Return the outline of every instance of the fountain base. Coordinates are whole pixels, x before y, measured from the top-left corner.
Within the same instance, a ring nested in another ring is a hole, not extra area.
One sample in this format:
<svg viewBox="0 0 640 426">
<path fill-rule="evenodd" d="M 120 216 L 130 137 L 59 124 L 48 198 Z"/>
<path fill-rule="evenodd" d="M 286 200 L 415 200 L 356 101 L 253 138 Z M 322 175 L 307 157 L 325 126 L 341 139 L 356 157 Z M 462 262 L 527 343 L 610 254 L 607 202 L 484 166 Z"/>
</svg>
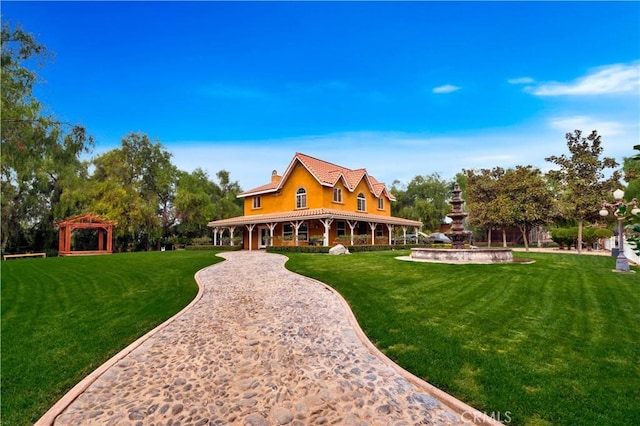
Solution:
<svg viewBox="0 0 640 426">
<path fill-rule="evenodd" d="M 481 248 L 469 249 L 425 248 L 411 248 L 410 260 L 431 262 L 452 263 L 477 263 L 481 264 L 502 263 L 513 263 L 513 257 L 512 250 L 507 248 Z"/>
</svg>

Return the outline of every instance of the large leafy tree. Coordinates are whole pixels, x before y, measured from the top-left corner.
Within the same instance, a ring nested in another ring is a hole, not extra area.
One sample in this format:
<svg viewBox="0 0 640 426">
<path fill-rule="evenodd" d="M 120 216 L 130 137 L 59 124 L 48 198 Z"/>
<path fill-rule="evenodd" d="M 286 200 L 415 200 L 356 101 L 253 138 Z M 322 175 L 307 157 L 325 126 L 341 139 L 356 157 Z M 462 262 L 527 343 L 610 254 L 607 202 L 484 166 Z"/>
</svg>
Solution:
<svg viewBox="0 0 640 426">
<path fill-rule="evenodd" d="M 155 244 L 159 244 L 160 239 L 176 221 L 173 205 L 175 197 L 175 186 L 179 170 L 171 163 L 171 154 L 158 142 L 152 143 L 146 134 L 138 133 L 131 133 L 122 139 L 120 148 L 109 151 L 94 159 L 95 168 L 88 190 L 91 194 L 93 211 L 117 222 L 116 235 L 119 241 L 119 248 L 123 250 L 134 249 L 147 249 Z"/>
<path fill-rule="evenodd" d="M 511 225 L 518 227 L 522 235 L 527 252 L 529 248 L 528 234 L 533 228 L 549 224 L 555 216 L 555 200 L 550 188 L 540 170 L 531 166 L 516 166 L 516 169 L 509 169 L 498 179 L 498 186 L 500 190 L 499 199 L 509 213 L 507 217 Z"/>
<path fill-rule="evenodd" d="M 624 158 L 623 163 L 624 180 L 628 183 L 625 193 L 625 197 L 629 200 L 633 199 L 640 200 L 640 145 L 636 145 L 632 148 L 638 152 L 635 156 L 628 158 Z M 640 215 L 630 214 L 626 226 L 628 240 L 634 249 L 636 253 L 640 255 Z"/>
<path fill-rule="evenodd" d="M 29 68 L 27 64 L 44 63 L 48 57 L 46 48 L 38 43 L 33 36 L 19 27 L 13 28 L 4 20 L 1 32 L 1 111 L 1 156 L 0 182 L 2 194 L 2 250 L 11 251 L 27 248 L 39 250 L 54 247 L 55 237 L 53 222 L 68 213 L 75 213 L 70 195 L 83 176 L 86 176 L 86 164 L 79 160 L 82 154 L 89 151 L 93 143 L 83 127 L 59 122 L 52 116 L 45 114 L 40 103 L 33 94 L 33 90 L 38 81 L 37 73 Z"/>
<path fill-rule="evenodd" d="M 503 244 L 506 248 L 506 233 L 505 228 L 513 223 L 512 217 L 512 209 L 509 198 L 501 191 L 500 184 L 500 179 L 505 175 L 505 170 L 499 167 L 493 169 L 469 170 L 464 171 L 467 183 L 467 190 L 464 195 L 466 203 L 466 207 L 469 212 L 468 220 L 470 225 L 476 229 L 481 230 L 486 230 L 488 235 L 488 243 L 490 248 L 492 239 L 492 231 L 498 229 L 502 229 L 503 240 Z"/>
<path fill-rule="evenodd" d="M 565 137 L 570 155 L 550 156 L 545 160 L 557 165 L 560 169 L 548 171 L 548 176 L 556 182 L 561 191 L 561 200 L 565 207 L 567 214 L 578 222 L 578 252 L 582 253 L 582 234 L 585 221 L 590 221 L 597 218 L 600 203 L 607 198 L 607 194 L 618 185 L 621 177 L 619 171 L 614 171 L 607 179 L 604 172 L 608 169 L 615 169 L 619 164 L 611 157 L 601 157 L 603 150 L 601 137 L 595 129 L 585 138 L 579 129 L 571 133 L 566 133 Z"/>
<path fill-rule="evenodd" d="M 392 206 L 392 213 L 397 216 L 421 221 L 427 231 L 438 231 L 446 216 L 452 210 L 449 201 L 452 183 L 442 178 L 437 174 L 431 175 L 414 177 L 410 183 L 405 187 L 400 186 L 399 182 L 394 182 L 392 186 L 391 191 L 396 198 L 396 202 Z"/>
<path fill-rule="evenodd" d="M 623 180 L 627 183 L 627 187 L 625 190 L 625 197 L 629 200 L 635 198 L 640 200 L 640 145 L 636 145 L 633 149 L 639 152 L 635 156 L 623 158 Z"/>
<path fill-rule="evenodd" d="M 179 177 L 175 202 L 175 210 L 180 224 L 176 227 L 176 233 L 180 236 L 190 238 L 203 237 L 209 233 L 207 226 L 208 221 L 223 219 L 240 215 L 242 211 L 242 201 L 237 199 L 237 194 L 242 191 L 237 183 L 230 181 L 229 172 L 222 170 L 217 173 L 218 184 L 210 180 L 206 172 L 199 168 L 190 173 L 182 172 Z"/>
</svg>

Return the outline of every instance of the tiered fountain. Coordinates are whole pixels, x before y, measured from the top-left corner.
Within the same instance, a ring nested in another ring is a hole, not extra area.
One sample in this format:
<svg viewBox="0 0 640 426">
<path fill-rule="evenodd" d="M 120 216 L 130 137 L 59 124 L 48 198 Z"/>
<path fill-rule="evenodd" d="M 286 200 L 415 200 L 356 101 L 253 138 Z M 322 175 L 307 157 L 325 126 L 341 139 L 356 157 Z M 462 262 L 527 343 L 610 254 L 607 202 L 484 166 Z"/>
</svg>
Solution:
<svg viewBox="0 0 640 426">
<path fill-rule="evenodd" d="M 464 230 L 463 221 L 467 214 L 462 211 L 462 205 L 465 201 L 460 197 L 461 191 L 457 182 L 454 187 L 452 200 L 450 202 L 453 208 L 453 212 L 447 215 L 452 219 L 452 225 L 450 231 L 446 234 L 452 241 L 452 248 L 411 248 L 411 260 L 451 263 L 508 263 L 513 262 L 513 257 L 511 249 L 503 248 L 465 248 L 465 244 L 467 243 L 472 232 Z"/>
</svg>

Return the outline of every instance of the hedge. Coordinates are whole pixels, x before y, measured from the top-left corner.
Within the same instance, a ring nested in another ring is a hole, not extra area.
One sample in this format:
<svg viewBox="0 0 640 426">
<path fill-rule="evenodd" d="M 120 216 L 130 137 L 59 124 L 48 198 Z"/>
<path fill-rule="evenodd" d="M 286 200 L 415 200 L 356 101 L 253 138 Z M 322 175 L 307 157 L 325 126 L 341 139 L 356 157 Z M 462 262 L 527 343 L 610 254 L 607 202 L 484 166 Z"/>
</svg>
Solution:
<svg viewBox="0 0 640 426">
<path fill-rule="evenodd" d="M 237 251 L 242 250 L 243 247 L 240 245 L 233 245 L 235 246 L 226 245 L 222 246 L 218 245 L 187 245 L 184 250 L 203 251 L 201 250 L 230 251 Z"/>
</svg>

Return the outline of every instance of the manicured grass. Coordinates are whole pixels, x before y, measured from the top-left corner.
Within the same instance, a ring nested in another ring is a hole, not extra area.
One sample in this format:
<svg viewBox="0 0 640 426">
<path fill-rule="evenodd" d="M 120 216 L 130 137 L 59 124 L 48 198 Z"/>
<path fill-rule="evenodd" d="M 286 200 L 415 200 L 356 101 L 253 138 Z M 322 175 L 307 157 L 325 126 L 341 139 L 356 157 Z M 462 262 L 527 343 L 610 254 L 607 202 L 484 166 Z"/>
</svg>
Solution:
<svg viewBox="0 0 640 426">
<path fill-rule="evenodd" d="M 2 425 L 31 425 L 74 385 L 105 361 L 142 335 L 179 311 L 191 301 L 197 293 L 194 275 L 199 269 L 222 260 L 212 252 L 179 251 L 119 254 L 97 256 L 11 260 L 2 262 L 1 315 Z"/>
<path fill-rule="evenodd" d="M 624 275 L 611 272 L 615 267 L 615 258 L 561 254 L 522 253 L 515 256 L 536 259 L 535 264 L 483 265 L 452 265 L 396 261 L 397 251 L 339 256 L 288 253 L 287 268 L 322 281 L 336 288 L 349 302 L 366 334 L 384 353 L 411 372 L 484 412 L 520 425 L 640 425 L 640 274 Z"/>
</svg>

